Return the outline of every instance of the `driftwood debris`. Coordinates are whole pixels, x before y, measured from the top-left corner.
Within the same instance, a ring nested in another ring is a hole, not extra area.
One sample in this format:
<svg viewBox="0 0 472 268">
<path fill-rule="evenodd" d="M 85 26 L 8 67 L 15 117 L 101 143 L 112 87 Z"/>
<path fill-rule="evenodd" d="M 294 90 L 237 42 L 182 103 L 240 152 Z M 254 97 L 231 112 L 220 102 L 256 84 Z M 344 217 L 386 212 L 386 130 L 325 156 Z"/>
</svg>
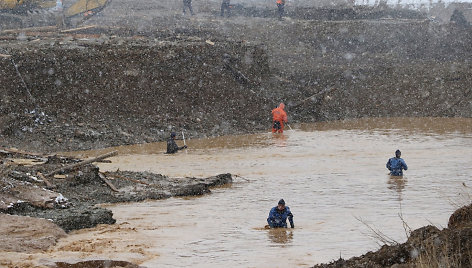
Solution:
<svg viewBox="0 0 472 268">
<path fill-rule="evenodd" d="M 51 189 L 56 187 L 40 172 L 37 172 L 37 174 L 45 183 L 47 187 L 47 188 Z"/>
<path fill-rule="evenodd" d="M 45 175 L 47 177 L 49 177 L 57 173 L 62 172 L 66 172 L 72 170 L 76 168 L 84 165 L 102 160 L 106 158 L 112 157 L 118 153 L 117 151 L 112 151 L 112 152 L 105 154 L 99 156 L 91 159 L 65 166 L 52 171 Z"/>
<path fill-rule="evenodd" d="M 100 173 L 98 174 L 101 179 L 108 185 L 111 190 L 115 192 L 119 192 L 119 191 L 107 178 L 103 173 Z"/>
</svg>

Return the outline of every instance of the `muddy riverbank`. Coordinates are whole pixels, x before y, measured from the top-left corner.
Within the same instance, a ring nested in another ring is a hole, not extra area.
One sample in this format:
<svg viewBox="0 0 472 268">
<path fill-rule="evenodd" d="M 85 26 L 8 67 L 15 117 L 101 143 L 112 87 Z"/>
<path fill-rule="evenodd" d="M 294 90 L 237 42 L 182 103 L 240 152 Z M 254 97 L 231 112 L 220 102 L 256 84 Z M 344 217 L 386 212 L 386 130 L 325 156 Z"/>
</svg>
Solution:
<svg viewBox="0 0 472 268">
<path fill-rule="evenodd" d="M 19 164 L 14 161 L 19 159 L 14 158 L 15 154 L 3 152 L 0 182 L 2 186 L 2 190 L 0 194 L 0 209 L 3 213 L 49 219 L 66 231 L 92 227 L 98 224 L 115 224 L 112 213 L 106 209 L 94 206 L 101 203 L 134 202 L 149 199 L 163 199 L 175 196 L 193 196 L 209 193 L 211 187 L 232 183 L 232 178 L 230 174 L 223 174 L 204 179 L 192 178 L 171 178 L 158 174 L 144 172 L 132 172 L 120 171 L 103 173 L 99 172 L 99 168 L 92 164 L 88 164 L 66 171 L 62 171 L 52 174 L 51 171 L 79 163 L 79 159 L 51 156 L 43 163 L 32 165 Z"/>
<path fill-rule="evenodd" d="M 309 122 L 364 117 L 423 116 L 470 117 L 472 109 L 471 76 L 471 53 L 472 29 L 450 23 L 440 24 L 413 12 L 360 10 L 366 19 L 350 18 L 327 20 L 303 19 L 292 14 L 283 22 L 271 17 L 257 17 L 242 13 L 230 18 L 216 18 L 212 12 L 201 12 L 192 18 L 184 17 L 171 7 L 141 3 L 130 6 L 123 0 L 113 2 L 98 15 L 87 21 L 85 29 L 68 32 L 30 30 L 2 31 L 1 53 L 11 57 L 0 57 L 0 71 L 2 75 L 0 109 L 0 145 L 47 152 L 97 148 L 119 145 L 163 141 L 171 130 L 186 132 L 188 138 L 255 132 L 270 128 L 270 110 L 281 101 L 286 102 L 290 122 Z M 400 18 L 392 19 L 391 13 L 399 14 Z M 333 13 L 346 13 L 334 8 Z"/>
<path fill-rule="evenodd" d="M 390 243 L 390 245 L 384 245 L 377 251 L 373 252 L 369 252 L 359 257 L 355 257 L 345 260 L 341 258 L 328 264 L 321 264 L 313 266 L 313 268 L 322 268 L 345 267 L 349 268 L 362 267 L 436 267 L 446 266 L 447 267 L 470 267 L 472 264 L 471 258 L 472 242 L 472 205 L 468 205 L 460 208 L 453 213 L 450 217 L 446 228 L 441 230 L 434 226 L 430 225 L 414 230 L 408 229 L 407 222 L 405 231 L 408 232 L 408 240 L 403 243 Z M 388 237 L 379 235 L 383 239 L 388 239 Z"/>
<path fill-rule="evenodd" d="M 457 193 L 467 189 L 468 160 L 462 157 L 470 154 L 470 119 L 424 118 L 400 118 L 396 119 L 368 119 L 321 123 L 311 126 L 293 125 L 295 131 L 289 131 L 283 136 L 274 136 L 269 133 L 187 141 L 192 149 L 172 156 L 156 153 L 164 144 L 147 144 L 116 148 L 120 154 L 110 159 L 112 163 L 98 163 L 99 168 L 115 188 L 135 192 L 128 186 L 121 187 L 120 180 L 135 183 L 137 188 L 155 188 L 133 180 L 137 179 L 133 172 L 113 173 L 116 169 L 168 173 L 175 177 L 184 177 L 190 174 L 206 177 L 225 171 L 244 177 L 230 187 L 211 190 L 213 194 L 200 198 L 172 198 L 164 200 L 103 206 L 112 211 L 117 224 L 103 224 L 80 231 L 72 231 L 48 252 L 22 255 L 21 259 L 23 263 L 47 259 L 54 261 L 99 260 L 105 257 L 114 260 L 124 260 L 149 267 L 164 263 L 205 264 L 216 267 L 222 263 L 251 263 L 265 265 L 259 255 L 278 256 L 283 253 L 290 257 L 284 260 L 289 264 L 307 267 L 333 256 L 355 256 L 365 250 L 377 248 L 362 231 L 365 227 L 345 215 L 359 215 L 394 237 L 398 241 L 404 241 L 398 233 L 401 226 L 397 214 L 399 203 L 408 223 L 416 228 L 425 224 L 425 218 L 440 226 L 452 211 L 448 200 L 455 200 Z M 286 198 L 295 214 L 297 228 L 285 236 L 261 230 L 268 210 L 281 195 Z M 80 170 L 98 182 L 90 182 L 78 172 L 48 176 L 52 185 L 65 180 L 76 188 L 86 204 L 86 193 L 95 198 L 93 184 L 100 184 L 105 192 L 97 191 L 106 199 L 115 194 L 102 178 L 84 168 Z M 410 167 L 406 174 L 408 178 L 393 180 L 386 178 L 384 160 L 399 143 Z M 20 167 L 9 176 L 16 180 L 34 180 L 25 173 L 36 172 Z M 92 152 L 79 152 L 75 155 L 93 156 L 107 153 L 109 149 Z M 78 160 L 52 159 L 50 164 L 62 162 L 73 164 Z M 1 259 L 10 259 L 13 253 L 1 252 Z M 245 211 L 244 217 L 234 218 L 234 211 Z M 144 183 L 156 181 L 140 173 Z M 84 212 L 84 218 L 94 209 L 90 208 Z M 157 189 L 165 182 L 156 182 Z M 45 182 L 35 182 L 43 188 Z M 21 192 L 16 187 L 11 193 Z M 59 201 L 58 206 L 68 204 Z M 215 256 L 206 262 L 209 255 Z"/>
</svg>

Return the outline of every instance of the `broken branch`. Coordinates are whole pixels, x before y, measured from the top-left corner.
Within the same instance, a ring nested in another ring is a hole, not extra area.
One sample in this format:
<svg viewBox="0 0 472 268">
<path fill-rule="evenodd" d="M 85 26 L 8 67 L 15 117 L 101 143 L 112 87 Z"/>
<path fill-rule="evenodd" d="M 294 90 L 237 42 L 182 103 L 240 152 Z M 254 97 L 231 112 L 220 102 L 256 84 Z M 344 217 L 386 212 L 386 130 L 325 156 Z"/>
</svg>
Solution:
<svg viewBox="0 0 472 268">
<path fill-rule="evenodd" d="M 45 175 L 47 177 L 49 177 L 55 174 L 60 172 L 64 172 L 72 170 L 76 168 L 84 165 L 102 160 L 113 156 L 117 154 L 117 151 L 115 151 L 87 160 L 77 163 L 72 164 L 67 166 L 62 167 L 52 171 Z"/>
<path fill-rule="evenodd" d="M 109 186 L 111 190 L 115 192 L 119 192 L 119 190 L 108 180 L 104 174 L 100 173 L 98 174 L 101 179 Z"/>
<path fill-rule="evenodd" d="M 46 178 L 41 172 L 37 172 L 37 174 L 45 183 L 48 189 L 49 188 L 55 188 L 55 186 L 50 182 Z"/>
</svg>

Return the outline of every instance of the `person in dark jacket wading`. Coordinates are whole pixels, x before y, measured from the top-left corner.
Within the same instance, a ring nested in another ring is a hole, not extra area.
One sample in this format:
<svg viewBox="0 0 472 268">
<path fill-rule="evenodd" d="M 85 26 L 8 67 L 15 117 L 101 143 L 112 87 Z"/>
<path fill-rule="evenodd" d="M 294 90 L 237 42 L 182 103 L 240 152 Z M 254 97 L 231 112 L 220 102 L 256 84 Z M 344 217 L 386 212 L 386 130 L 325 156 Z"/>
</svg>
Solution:
<svg viewBox="0 0 472 268">
<path fill-rule="evenodd" d="M 401 158 L 401 152 L 400 150 L 396 150 L 395 153 L 395 157 L 390 158 L 386 164 L 386 168 L 390 171 L 390 175 L 395 176 L 403 176 L 403 170 L 407 170 L 408 168 L 405 161 Z"/>
<path fill-rule="evenodd" d="M 176 135 L 175 132 L 171 132 L 169 139 L 167 141 L 167 154 L 173 154 L 180 150 L 187 148 L 187 145 L 180 147 L 176 144 L 175 139 Z"/>
<path fill-rule="evenodd" d="M 288 217 L 288 219 L 290 223 L 291 228 L 294 228 L 293 215 L 291 212 L 289 207 L 285 205 L 285 201 L 282 199 L 280 199 L 277 206 L 272 208 L 269 213 L 269 215 L 267 219 L 268 225 L 269 223 L 270 228 L 287 228 L 287 223 L 286 221 Z"/>
</svg>

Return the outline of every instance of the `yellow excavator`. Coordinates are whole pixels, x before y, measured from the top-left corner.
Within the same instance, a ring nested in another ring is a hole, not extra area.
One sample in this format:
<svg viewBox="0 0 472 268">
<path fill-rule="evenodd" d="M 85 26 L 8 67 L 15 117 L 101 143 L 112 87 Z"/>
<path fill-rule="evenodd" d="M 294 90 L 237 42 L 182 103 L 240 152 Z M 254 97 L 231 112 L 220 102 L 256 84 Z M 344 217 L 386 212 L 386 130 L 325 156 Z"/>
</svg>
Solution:
<svg viewBox="0 0 472 268">
<path fill-rule="evenodd" d="M 13 24 L 21 23 L 20 27 L 39 26 L 43 26 L 50 25 L 55 23 L 54 14 L 57 14 L 57 8 L 61 7 L 65 19 L 70 21 L 70 19 L 75 17 L 77 21 L 82 21 L 104 8 L 109 0 L 0 0 L 0 20 L 9 21 Z M 7 28 L 8 27 L 2 24 L 3 28 Z"/>
</svg>

